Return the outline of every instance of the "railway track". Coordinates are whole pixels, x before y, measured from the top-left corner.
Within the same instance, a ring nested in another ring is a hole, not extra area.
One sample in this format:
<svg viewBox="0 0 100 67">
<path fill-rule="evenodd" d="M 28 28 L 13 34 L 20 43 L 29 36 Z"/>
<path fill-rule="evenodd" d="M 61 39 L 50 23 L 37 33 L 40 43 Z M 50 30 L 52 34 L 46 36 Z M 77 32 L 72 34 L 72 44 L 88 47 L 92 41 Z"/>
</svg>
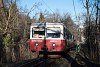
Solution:
<svg viewBox="0 0 100 67">
<path fill-rule="evenodd" d="M 45 66 L 46 62 L 50 59 L 48 58 L 49 59 L 40 58 L 36 58 L 38 59 L 33 59 L 26 61 L 22 63 L 17 64 L 11 67 L 41 67 Z"/>
<path fill-rule="evenodd" d="M 45 53 L 44 51 L 44 57 L 40 58 L 33 59 L 21 62 L 22 63 L 18 63 L 12 66 L 8 66 L 11 67 L 45 67 L 46 63 L 46 62 L 50 60 L 50 58 L 47 58 L 48 53 Z M 64 54 L 69 52 L 71 48 L 69 48 L 69 49 L 61 53 L 57 53 L 58 55 L 61 54 L 59 55 L 63 54 L 64 56 Z"/>
</svg>

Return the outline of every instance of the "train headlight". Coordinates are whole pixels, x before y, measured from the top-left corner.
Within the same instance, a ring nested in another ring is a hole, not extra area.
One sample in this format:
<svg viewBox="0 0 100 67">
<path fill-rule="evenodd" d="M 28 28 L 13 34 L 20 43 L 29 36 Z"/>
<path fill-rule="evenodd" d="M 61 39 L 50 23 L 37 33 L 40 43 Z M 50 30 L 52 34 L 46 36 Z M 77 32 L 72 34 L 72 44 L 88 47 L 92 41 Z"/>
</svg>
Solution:
<svg viewBox="0 0 100 67">
<path fill-rule="evenodd" d="M 51 45 L 54 47 L 57 45 L 54 43 Z"/>
<path fill-rule="evenodd" d="M 35 46 L 38 46 L 38 43 L 36 43 Z"/>
</svg>

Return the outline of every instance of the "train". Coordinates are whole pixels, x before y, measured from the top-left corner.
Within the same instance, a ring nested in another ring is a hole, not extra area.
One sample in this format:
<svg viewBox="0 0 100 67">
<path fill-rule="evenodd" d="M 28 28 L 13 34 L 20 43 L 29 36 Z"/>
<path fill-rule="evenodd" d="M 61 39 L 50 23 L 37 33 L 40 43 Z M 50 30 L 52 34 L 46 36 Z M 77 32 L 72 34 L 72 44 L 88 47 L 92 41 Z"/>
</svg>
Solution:
<svg viewBox="0 0 100 67">
<path fill-rule="evenodd" d="M 44 50 L 43 48 L 47 48 L 47 52 L 62 52 L 66 50 L 70 45 L 71 42 L 73 41 L 74 37 L 72 34 L 65 25 L 64 23 L 54 23 L 44 22 L 42 23 L 32 23 L 30 27 L 30 50 L 33 52 L 37 51 L 42 53 Z"/>
</svg>

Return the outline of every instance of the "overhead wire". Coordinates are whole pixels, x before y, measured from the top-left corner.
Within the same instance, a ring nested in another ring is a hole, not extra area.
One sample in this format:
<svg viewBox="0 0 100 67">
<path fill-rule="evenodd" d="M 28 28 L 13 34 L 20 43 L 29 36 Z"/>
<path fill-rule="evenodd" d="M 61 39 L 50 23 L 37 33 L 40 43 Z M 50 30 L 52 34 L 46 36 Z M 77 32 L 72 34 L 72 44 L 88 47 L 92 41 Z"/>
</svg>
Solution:
<svg viewBox="0 0 100 67">
<path fill-rule="evenodd" d="M 76 19 L 77 19 L 76 8 L 75 7 L 74 0 L 71 1 L 73 1 L 73 5 L 75 14 Z M 46 4 L 47 3 L 43 1 L 45 0 L 42 0 L 46 6 L 47 7 L 54 13 L 52 9 Z"/>
<path fill-rule="evenodd" d="M 72 0 L 74 9 L 74 11 L 76 19 L 77 21 L 77 17 L 76 10 L 74 0 Z M 50 10 L 50 12 L 51 10 L 53 14 L 54 13 L 52 9 L 48 6 L 44 0 L 41 1 L 45 4 L 46 8 L 47 6 Z"/>
<path fill-rule="evenodd" d="M 77 19 L 77 17 L 75 5 L 74 0 L 72 0 L 73 2 L 74 11 L 76 19 Z"/>
<path fill-rule="evenodd" d="M 46 7 L 48 7 L 52 13 L 54 13 L 52 9 L 48 6 L 44 0 L 42 0 Z"/>
</svg>

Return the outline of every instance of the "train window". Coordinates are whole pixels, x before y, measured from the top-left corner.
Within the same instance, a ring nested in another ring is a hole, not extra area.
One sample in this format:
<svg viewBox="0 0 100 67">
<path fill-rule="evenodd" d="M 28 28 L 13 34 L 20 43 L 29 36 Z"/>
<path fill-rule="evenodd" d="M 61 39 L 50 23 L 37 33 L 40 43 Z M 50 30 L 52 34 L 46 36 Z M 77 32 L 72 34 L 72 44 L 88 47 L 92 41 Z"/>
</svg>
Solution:
<svg viewBox="0 0 100 67">
<path fill-rule="evenodd" d="M 45 32 L 43 31 L 34 31 L 33 36 L 33 38 L 44 38 L 44 36 Z"/>
<path fill-rule="evenodd" d="M 60 27 L 48 27 L 47 30 L 47 38 L 60 38 L 61 32 L 61 31 Z"/>
<path fill-rule="evenodd" d="M 47 38 L 60 38 L 60 33 L 47 33 Z"/>
<path fill-rule="evenodd" d="M 32 37 L 35 38 L 44 38 L 45 34 L 45 31 L 43 29 L 39 28 L 33 28 L 32 33 Z"/>
</svg>

